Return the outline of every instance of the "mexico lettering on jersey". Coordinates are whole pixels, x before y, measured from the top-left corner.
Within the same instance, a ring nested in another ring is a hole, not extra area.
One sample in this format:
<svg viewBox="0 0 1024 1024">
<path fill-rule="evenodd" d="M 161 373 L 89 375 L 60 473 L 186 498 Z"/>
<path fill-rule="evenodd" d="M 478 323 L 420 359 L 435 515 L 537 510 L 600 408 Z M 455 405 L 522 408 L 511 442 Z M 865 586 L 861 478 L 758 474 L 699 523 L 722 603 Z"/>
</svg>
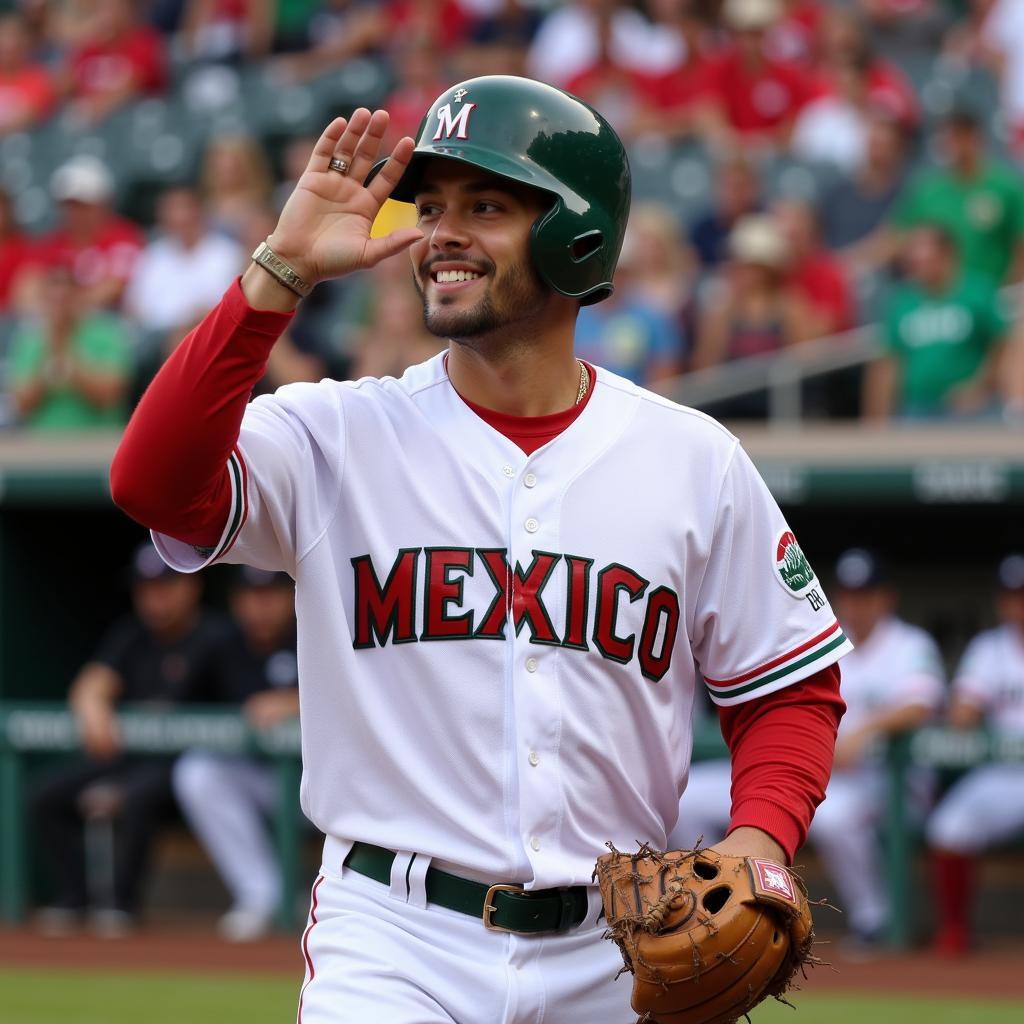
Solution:
<svg viewBox="0 0 1024 1024">
<path fill-rule="evenodd" d="M 533 550 L 529 567 L 510 566 L 506 549 L 434 548 L 409 548 L 399 551 L 384 580 L 374 567 L 370 554 L 353 557 L 353 647 L 364 648 L 391 643 L 446 640 L 506 640 L 506 625 L 518 634 L 527 629 L 530 643 L 589 651 L 589 640 L 603 657 L 626 665 L 636 657 L 643 677 L 658 683 L 670 667 L 680 616 L 679 598 L 670 587 L 660 586 L 650 590 L 650 582 L 626 566 L 613 563 L 595 571 L 593 558 Z M 466 608 L 463 602 L 464 580 L 479 570 L 488 576 L 494 593 L 486 607 Z M 620 596 L 631 602 L 644 601 L 643 623 L 639 632 L 625 633 L 619 625 Z M 563 607 L 549 609 L 545 588 L 556 569 L 565 575 Z M 589 594 L 592 587 L 596 595 L 591 623 Z M 561 612 L 561 626 L 556 628 L 554 618 Z"/>
<path fill-rule="evenodd" d="M 295 578 L 304 764 L 301 804 L 313 823 L 331 836 L 408 849 L 478 875 L 538 886 L 589 883 L 594 854 L 608 840 L 628 848 L 637 837 L 664 846 L 687 770 L 695 687 L 705 684 L 716 704 L 736 704 L 792 684 L 833 662 L 850 649 L 807 556 L 736 439 L 718 424 L 599 369 L 589 404 L 567 430 L 528 457 L 459 399 L 438 356 L 395 379 L 291 385 L 250 404 L 232 462 L 233 508 L 220 545 L 208 559 L 167 536 L 154 538 L 168 562 L 187 572 L 217 558 L 287 571 Z"/>
</svg>

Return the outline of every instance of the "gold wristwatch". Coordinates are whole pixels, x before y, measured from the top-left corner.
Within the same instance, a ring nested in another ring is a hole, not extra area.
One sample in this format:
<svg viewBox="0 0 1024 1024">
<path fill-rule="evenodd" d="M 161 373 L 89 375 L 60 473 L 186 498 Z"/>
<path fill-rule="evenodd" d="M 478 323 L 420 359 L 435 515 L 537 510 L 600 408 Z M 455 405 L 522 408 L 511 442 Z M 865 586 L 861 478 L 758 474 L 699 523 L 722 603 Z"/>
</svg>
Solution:
<svg viewBox="0 0 1024 1024">
<path fill-rule="evenodd" d="M 252 253 L 253 262 L 262 267 L 284 286 L 301 297 L 308 296 L 313 286 L 307 282 L 301 277 L 273 251 L 265 239 Z"/>
</svg>

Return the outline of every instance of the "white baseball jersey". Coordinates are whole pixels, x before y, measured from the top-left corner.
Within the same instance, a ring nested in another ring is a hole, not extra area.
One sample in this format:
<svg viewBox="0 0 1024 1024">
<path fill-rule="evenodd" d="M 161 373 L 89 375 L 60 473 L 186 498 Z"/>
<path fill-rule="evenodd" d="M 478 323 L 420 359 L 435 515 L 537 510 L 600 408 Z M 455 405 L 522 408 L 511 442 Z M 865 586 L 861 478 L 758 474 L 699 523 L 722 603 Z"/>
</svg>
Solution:
<svg viewBox="0 0 1024 1024">
<path fill-rule="evenodd" d="M 454 391 L 440 355 L 394 379 L 290 385 L 249 405 L 229 468 L 235 487 L 232 512 L 214 557 L 289 572 L 296 581 L 305 814 L 326 834 L 420 853 L 461 874 L 543 887 L 590 882 L 595 857 L 609 839 L 627 849 L 638 838 L 662 846 L 676 814 L 691 747 L 691 712 L 699 667 L 717 704 L 735 704 L 771 692 L 820 670 L 851 649 L 797 541 L 737 440 L 718 424 L 599 368 L 591 400 L 569 428 L 530 456 L 478 417 Z M 190 546 L 162 536 L 154 540 L 170 565 L 189 572 L 205 564 Z"/>
<path fill-rule="evenodd" d="M 984 709 L 990 725 L 996 732 L 1009 736 L 1024 736 L 1024 638 L 1018 630 L 1007 624 L 994 629 L 982 632 L 969 643 L 958 667 L 953 686 L 956 694 Z"/>
<path fill-rule="evenodd" d="M 858 641 L 857 648 L 843 661 L 842 694 L 848 708 L 839 726 L 839 734 L 854 731 L 880 712 L 916 705 L 936 709 L 943 703 L 945 687 L 941 655 L 935 642 L 926 631 L 892 616 L 879 621 L 868 638 Z"/>
</svg>

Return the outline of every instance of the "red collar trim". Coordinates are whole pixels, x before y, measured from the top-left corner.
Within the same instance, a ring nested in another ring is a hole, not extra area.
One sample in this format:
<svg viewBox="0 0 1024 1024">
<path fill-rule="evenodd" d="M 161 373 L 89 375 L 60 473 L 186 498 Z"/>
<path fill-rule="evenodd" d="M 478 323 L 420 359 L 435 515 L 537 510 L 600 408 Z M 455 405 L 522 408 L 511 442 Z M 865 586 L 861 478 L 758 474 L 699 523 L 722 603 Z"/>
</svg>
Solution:
<svg viewBox="0 0 1024 1024">
<path fill-rule="evenodd" d="M 473 402 L 464 396 L 455 389 L 460 398 L 470 409 L 490 426 L 511 439 L 518 437 L 556 436 L 569 427 L 587 406 L 594 392 L 598 374 L 592 365 L 583 361 L 590 376 L 590 385 L 582 401 L 578 404 L 556 413 L 539 416 L 518 416 L 488 409 Z M 444 359 L 445 370 L 447 374 L 447 354 Z"/>
</svg>

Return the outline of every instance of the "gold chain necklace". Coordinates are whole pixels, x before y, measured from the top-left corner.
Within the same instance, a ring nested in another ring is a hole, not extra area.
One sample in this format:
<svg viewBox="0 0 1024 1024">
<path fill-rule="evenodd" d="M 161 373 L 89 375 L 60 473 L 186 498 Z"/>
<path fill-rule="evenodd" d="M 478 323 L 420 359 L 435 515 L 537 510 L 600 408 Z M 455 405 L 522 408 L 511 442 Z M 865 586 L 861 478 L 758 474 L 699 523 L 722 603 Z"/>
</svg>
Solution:
<svg viewBox="0 0 1024 1024">
<path fill-rule="evenodd" d="M 579 405 L 588 391 L 590 382 L 589 373 L 585 364 L 581 360 L 577 360 L 580 367 L 580 382 L 578 394 L 575 404 Z"/>
</svg>

